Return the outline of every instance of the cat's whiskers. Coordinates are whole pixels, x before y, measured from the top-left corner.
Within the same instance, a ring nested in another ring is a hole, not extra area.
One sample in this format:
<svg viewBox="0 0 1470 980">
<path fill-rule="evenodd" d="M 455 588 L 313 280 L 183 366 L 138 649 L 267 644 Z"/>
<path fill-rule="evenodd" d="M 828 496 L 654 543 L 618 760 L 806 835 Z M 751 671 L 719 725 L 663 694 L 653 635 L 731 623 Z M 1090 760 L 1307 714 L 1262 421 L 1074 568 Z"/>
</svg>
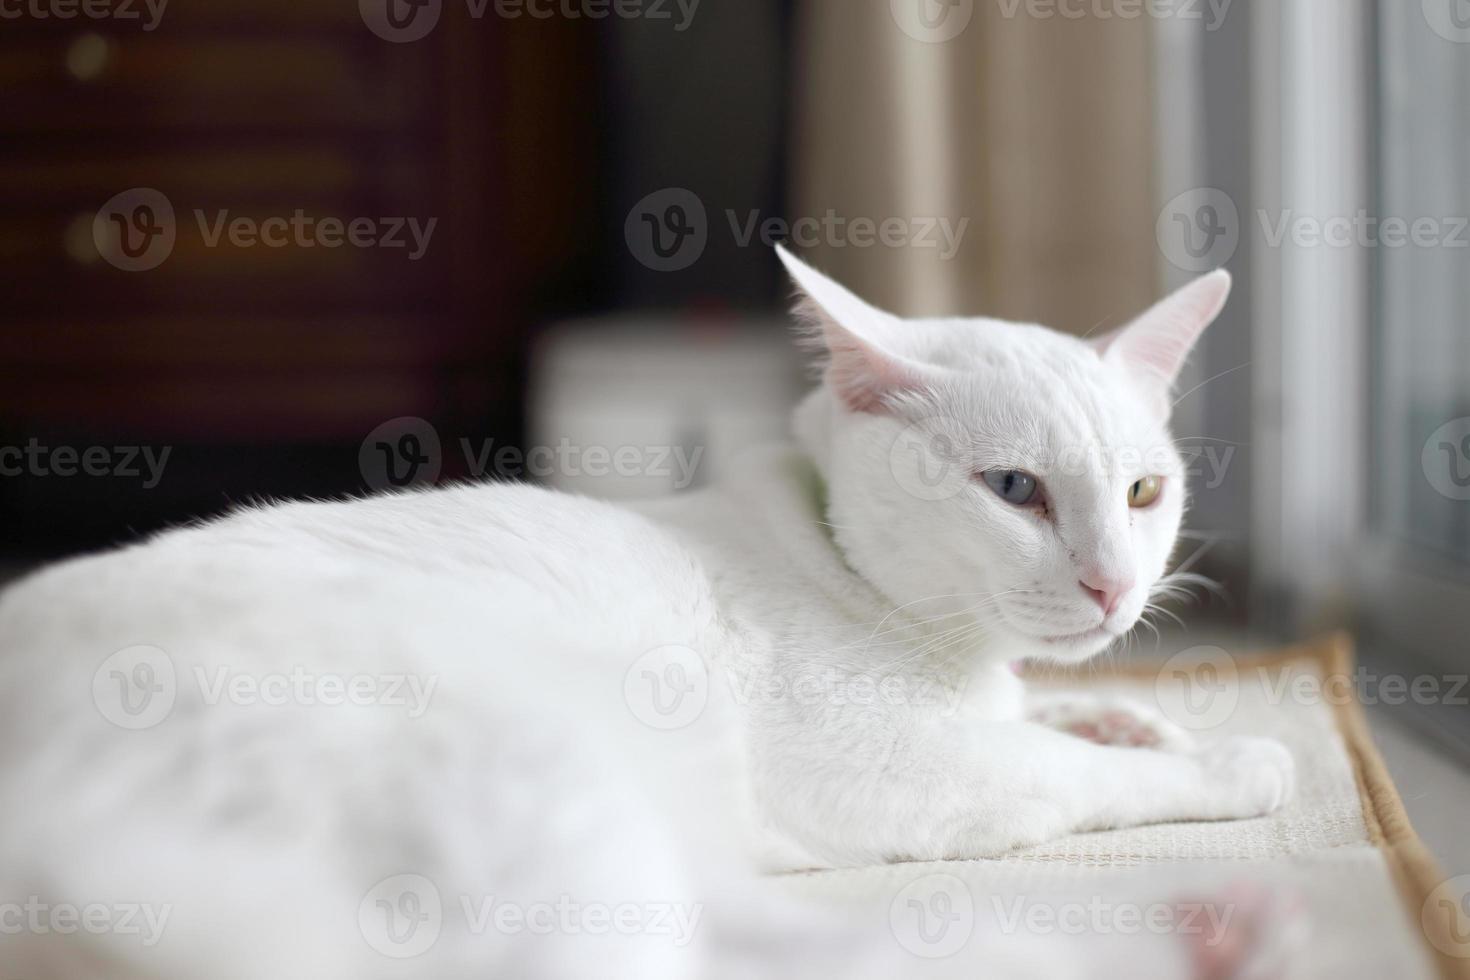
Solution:
<svg viewBox="0 0 1470 980">
<path fill-rule="evenodd" d="M 962 626 L 927 639 L 918 646 L 904 651 L 900 657 L 875 666 L 872 670 L 876 673 L 891 674 L 899 671 L 923 657 L 966 643 L 985 629 L 985 624 L 977 620 L 966 623 Z"/>
<path fill-rule="evenodd" d="M 837 524 L 821 520 L 811 521 L 812 524 L 829 528 L 836 530 L 871 530 L 871 528 L 863 528 L 855 525 Z"/>
<path fill-rule="evenodd" d="M 1176 445 L 1182 442 L 1189 442 L 1193 441 L 1204 442 L 1213 442 L 1238 447 L 1247 447 L 1252 444 L 1245 442 L 1240 442 L 1217 437 L 1212 437 L 1200 435 L 1192 436 L 1178 436 L 1170 438 L 1170 443 Z"/>
<path fill-rule="evenodd" d="M 1209 378 L 1190 389 L 1173 401 L 1171 408 L 1176 408 L 1183 400 L 1211 383 L 1250 366 L 1252 362 L 1248 361 L 1234 367 L 1221 372 L 1213 377 Z"/>
<path fill-rule="evenodd" d="M 976 637 L 988 634 L 990 626 L 986 623 L 977 621 L 968 626 L 968 632 L 961 636 L 955 638 L 933 650 L 921 650 L 898 666 L 904 666 L 923 655 L 941 653 L 950 648 L 959 647 L 954 653 L 942 660 L 932 665 L 934 669 L 941 670 L 952 665 L 963 656 L 970 652 L 969 641 Z"/>
<path fill-rule="evenodd" d="M 956 630 L 945 636 L 933 638 L 911 652 L 899 660 L 880 665 L 876 670 L 891 673 L 901 670 L 919 659 L 928 655 L 942 652 L 965 643 L 985 627 L 977 621 Z"/>
<path fill-rule="evenodd" d="M 874 635 L 890 619 L 905 609 L 920 603 L 943 599 L 962 598 L 977 596 L 982 596 L 982 602 L 973 605 L 960 612 L 972 611 L 988 601 L 992 601 L 1017 590 L 1010 590 L 1002 593 L 991 593 L 969 592 L 930 596 L 904 603 L 897 607 L 885 616 L 874 629 Z"/>
<path fill-rule="evenodd" d="M 905 635 L 896 638 L 875 643 L 871 639 L 857 640 L 838 646 L 829 648 L 828 652 L 859 650 L 867 651 L 874 648 L 893 647 L 903 647 L 905 654 L 916 639 L 911 635 Z M 967 629 L 972 623 L 966 622 L 934 634 L 926 635 L 922 641 L 927 643 L 944 638 Z M 891 632 L 907 633 L 908 631 L 897 629 Z M 877 669 L 883 669 L 882 665 Z"/>
<path fill-rule="evenodd" d="M 982 606 L 982 602 L 951 612 L 916 620 L 904 620 L 881 632 L 875 630 L 865 637 L 855 638 L 849 642 L 828 648 L 826 652 L 833 653 L 846 650 L 904 646 L 910 646 L 918 637 L 928 641 L 937 637 L 941 638 L 970 626 L 968 621 L 935 633 L 925 631 L 946 620 L 967 616 Z M 799 624 L 791 624 L 793 628 L 788 632 L 800 644 L 802 635 L 815 631 L 853 630 L 875 624 L 869 623 L 846 623 L 819 627 L 806 627 Z M 881 626 L 890 617 L 886 617 L 876 624 Z M 893 637 L 890 639 L 878 639 L 878 637 Z"/>
<path fill-rule="evenodd" d="M 853 631 L 871 628 L 867 636 L 854 641 L 854 643 L 868 642 L 878 638 L 911 633 L 966 614 L 966 610 L 958 610 L 923 619 L 902 621 L 880 630 L 885 621 L 881 620 L 864 622 L 848 622 L 817 626 L 810 626 L 794 622 L 787 624 L 792 627 L 791 632 L 824 632 Z"/>
<path fill-rule="evenodd" d="M 1081 339 L 1086 339 L 1097 329 L 1109 323 L 1113 318 L 1112 316 L 1106 316 L 1096 322 L 1085 332 L 1081 335 Z"/>
<path fill-rule="evenodd" d="M 932 665 L 933 670 L 942 671 L 953 666 L 970 652 L 967 646 L 953 652 L 948 656 Z M 988 624 L 978 624 L 975 633 L 965 639 L 966 643 L 974 636 L 988 635 Z"/>
<path fill-rule="evenodd" d="M 1138 621 L 1125 635 L 1131 638 L 1136 634 L 1139 626 L 1147 627 L 1154 633 L 1156 640 L 1156 646 L 1162 642 L 1162 635 L 1157 625 L 1151 617 L 1152 613 L 1160 613 L 1172 616 L 1183 627 L 1183 622 L 1169 610 L 1152 604 L 1147 604 Z"/>
<path fill-rule="evenodd" d="M 1150 602 L 1145 605 L 1144 616 L 1151 612 L 1158 615 L 1167 616 L 1171 619 L 1182 629 L 1187 629 L 1186 625 L 1180 616 L 1172 610 L 1160 604 Z"/>
<path fill-rule="evenodd" d="M 988 624 L 980 620 L 974 620 L 959 627 L 931 638 L 913 650 L 909 651 L 907 656 L 879 666 L 878 670 L 900 669 L 913 661 L 934 651 L 936 647 L 941 650 L 966 641 L 972 637 L 979 635 L 988 629 Z M 973 612 L 1008 595 L 1022 590 L 1010 590 L 987 596 L 984 600 L 966 608 L 965 613 Z"/>
<path fill-rule="evenodd" d="M 825 625 L 813 625 L 794 620 L 777 623 L 771 620 L 766 621 L 767 626 L 777 625 L 791 627 L 793 631 L 809 632 L 814 631 L 827 631 L 852 630 L 867 627 L 879 627 L 892 617 L 892 612 L 877 620 L 863 621 L 847 621 Z M 920 619 L 909 619 L 878 635 L 888 635 L 892 633 L 908 631 L 917 626 L 930 625 L 948 618 L 964 615 L 968 610 L 960 609 Z"/>
<path fill-rule="evenodd" d="M 1150 599 L 1156 596 L 1160 596 L 1178 601 L 1193 600 L 1197 597 L 1190 587 L 1196 587 L 1222 598 L 1226 595 L 1220 584 L 1205 576 L 1187 571 L 1182 565 L 1179 570 L 1163 576 L 1150 588 Z"/>
</svg>

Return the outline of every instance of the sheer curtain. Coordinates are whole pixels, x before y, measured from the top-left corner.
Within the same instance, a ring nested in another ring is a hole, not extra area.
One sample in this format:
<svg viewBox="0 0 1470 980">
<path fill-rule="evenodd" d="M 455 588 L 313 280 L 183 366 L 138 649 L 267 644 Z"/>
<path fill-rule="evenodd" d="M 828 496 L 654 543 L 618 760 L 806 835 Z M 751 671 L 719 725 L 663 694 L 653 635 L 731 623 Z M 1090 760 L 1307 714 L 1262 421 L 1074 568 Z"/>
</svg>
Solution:
<svg viewBox="0 0 1470 980">
<path fill-rule="evenodd" d="M 1154 238 L 1155 215 L 1151 21 L 1028 16 L 1027 5 L 960 0 L 947 6 L 934 0 L 811 0 L 798 23 L 793 210 L 797 215 L 916 219 L 944 217 L 970 221 L 952 260 L 929 248 L 857 248 L 828 240 L 812 253 L 817 264 L 864 290 L 874 300 L 908 316 L 971 313 L 1040 321 L 1079 333 L 1139 311 L 1157 295 L 1159 264 Z M 943 12 L 962 19 L 937 36 L 914 30 L 913 14 Z M 937 40 L 961 23 L 957 36 Z"/>
</svg>

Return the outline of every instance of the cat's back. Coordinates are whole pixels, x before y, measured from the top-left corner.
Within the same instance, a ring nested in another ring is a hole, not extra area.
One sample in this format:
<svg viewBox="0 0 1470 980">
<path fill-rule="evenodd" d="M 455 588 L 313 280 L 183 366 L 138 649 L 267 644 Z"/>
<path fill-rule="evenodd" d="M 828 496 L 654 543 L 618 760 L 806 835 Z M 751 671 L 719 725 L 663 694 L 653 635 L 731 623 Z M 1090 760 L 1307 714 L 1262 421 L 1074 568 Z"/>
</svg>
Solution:
<svg viewBox="0 0 1470 980">
<path fill-rule="evenodd" d="M 351 911 L 374 883 L 411 868 L 453 894 L 489 894 L 509 882 L 532 894 L 563 875 L 591 894 L 632 883 L 654 895 L 678 891 L 665 815 L 740 797 L 734 762 L 713 773 L 713 762 L 739 752 L 713 702 L 685 737 L 670 739 L 625 699 L 625 678 L 644 652 L 674 645 L 712 652 L 725 642 L 699 564 L 676 540 L 642 518 L 608 505 L 524 486 L 478 485 L 344 502 L 250 507 L 218 520 L 41 571 L 0 596 L 0 887 L 100 895 L 119 881 L 152 889 L 180 908 L 174 948 L 218 949 L 220 933 L 208 922 L 182 916 L 284 890 L 294 899 L 282 918 Z M 273 975 L 268 963 L 301 961 L 309 950 L 245 943 L 252 975 Z M 167 859 L 186 839 L 191 861 L 235 875 L 224 888 Z M 302 946 L 340 947 L 340 937 L 292 927 Z M 577 816 L 570 826 L 545 820 L 547 812 Z M 528 872 L 521 857 L 529 851 L 545 858 Z M 628 846 L 609 851 L 606 835 Z"/>
<path fill-rule="evenodd" d="M 483 618 L 551 610 L 592 620 L 600 616 L 708 619 L 708 593 L 698 561 L 671 536 L 635 514 L 607 504 L 526 485 L 500 483 L 467 485 L 346 501 L 306 501 L 246 506 L 220 519 L 168 531 L 139 544 L 58 564 L 23 580 L 0 594 L 0 637 L 20 643 L 39 631 L 55 641 L 58 632 L 85 633 L 104 643 L 192 625 L 216 631 L 255 617 L 287 617 L 305 607 L 361 606 L 369 592 L 395 588 L 408 606 L 423 588 L 470 596 Z M 356 616 L 383 614 L 385 610 L 358 608 Z"/>
<path fill-rule="evenodd" d="M 191 705 L 205 709 L 238 699 L 229 684 L 240 683 L 249 702 L 261 703 L 264 685 L 275 684 L 292 703 L 304 700 L 296 686 L 304 675 L 309 708 L 321 700 L 312 685 L 364 683 L 382 695 L 393 677 L 444 680 L 434 703 L 453 697 L 501 712 L 505 685 L 538 669 L 555 659 L 561 673 L 592 679 L 620 678 L 645 652 L 674 644 L 716 654 L 729 644 L 700 565 L 674 538 L 642 518 L 602 503 L 521 485 L 483 484 L 341 502 L 305 502 L 248 508 L 200 526 L 177 529 L 124 549 L 71 560 L 38 572 L 0 594 L 0 762 L 93 729 L 99 721 L 130 726 L 129 704 L 142 704 L 165 673 L 175 700 L 169 731 L 195 723 L 178 717 Z M 203 709 L 200 725 L 216 715 Z M 330 722 L 331 712 L 308 723 Z"/>
</svg>

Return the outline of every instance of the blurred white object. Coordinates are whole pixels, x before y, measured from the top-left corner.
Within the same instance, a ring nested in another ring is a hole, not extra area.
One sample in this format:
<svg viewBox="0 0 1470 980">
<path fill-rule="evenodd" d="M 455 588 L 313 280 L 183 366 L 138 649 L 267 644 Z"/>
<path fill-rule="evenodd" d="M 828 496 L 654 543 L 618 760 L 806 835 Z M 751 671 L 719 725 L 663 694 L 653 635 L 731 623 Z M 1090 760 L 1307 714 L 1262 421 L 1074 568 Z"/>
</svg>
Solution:
<svg viewBox="0 0 1470 980">
<path fill-rule="evenodd" d="M 731 465 L 733 457 L 750 446 L 788 438 L 790 411 L 806 388 L 801 359 L 785 321 L 774 319 L 618 317 L 569 322 L 549 329 L 540 339 L 533 359 L 529 421 L 528 474 L 553 487 L 605 499 L 651 498 L 705 485 Z"/>
</svg>

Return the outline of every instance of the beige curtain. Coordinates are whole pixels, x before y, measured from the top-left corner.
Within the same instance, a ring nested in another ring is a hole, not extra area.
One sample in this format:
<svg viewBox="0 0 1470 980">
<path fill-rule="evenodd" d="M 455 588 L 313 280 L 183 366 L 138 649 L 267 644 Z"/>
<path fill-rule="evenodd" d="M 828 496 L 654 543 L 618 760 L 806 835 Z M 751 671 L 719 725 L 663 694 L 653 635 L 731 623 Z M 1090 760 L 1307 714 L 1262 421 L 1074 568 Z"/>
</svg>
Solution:
<svg viewBox="0 0 1470 980">
<path fill-rule="evenodd" d="M 970 220 L 955 256 L 947 260 L 934 248 L 843 247 L 840 236 L 807 251 L 814 262 L 888 308 L 906 315 L 980 314 L 1041 322 L 1079 333 L 1113 323 L 1145 307 L 1155 297 L 1158 262 L 1154 238 L 1152 44 L 1148 19 L 1032 17 L 1020 0 L 906 0 L 807 0 L 799 23 L 793 202 L 796 215 L 886 218 Z M 945 41 L 912 29 L 911 13 L 922 5 L 929 17 L 944 10 L 968 20 L 959 35 Z"/>
</svg>

